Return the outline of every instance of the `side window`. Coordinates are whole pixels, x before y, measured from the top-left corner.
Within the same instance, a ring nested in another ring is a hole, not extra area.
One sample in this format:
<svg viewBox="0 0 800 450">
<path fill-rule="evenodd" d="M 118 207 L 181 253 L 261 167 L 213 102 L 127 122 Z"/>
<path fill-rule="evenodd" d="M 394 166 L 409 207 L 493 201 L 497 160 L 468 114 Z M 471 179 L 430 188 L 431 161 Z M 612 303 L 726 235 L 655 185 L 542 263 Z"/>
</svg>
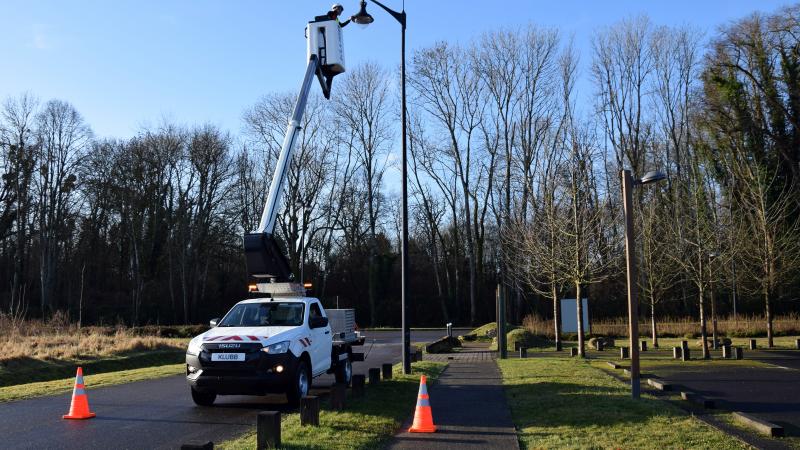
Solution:
<svg viewBox="0 0 800 450">
<path fill-rule="evenodd" d="M 310 305 L 309 316 L 310 318 L 321 317 L 322 315 L 320 308 L 318 303 L 313 303 Z"/>
</svg>

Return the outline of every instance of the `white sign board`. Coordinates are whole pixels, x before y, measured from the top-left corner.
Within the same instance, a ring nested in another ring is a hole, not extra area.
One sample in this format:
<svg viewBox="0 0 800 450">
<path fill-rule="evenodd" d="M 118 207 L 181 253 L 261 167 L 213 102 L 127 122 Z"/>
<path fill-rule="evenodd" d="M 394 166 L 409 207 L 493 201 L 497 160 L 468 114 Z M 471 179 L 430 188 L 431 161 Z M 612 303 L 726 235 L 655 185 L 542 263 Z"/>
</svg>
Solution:
<svg viewBox="0 0 800 450">
<path fill-rule="evenodd" d="M 575 299 L 561 299 L 561 324 L 563 333 L 577 333 L 578 329 L 577 320 L 577 303 Z M 585 333 L 590 333 L 590 328 L 588 310 L 588 299 L 584 298 L 582 300 L 583 329 Z"/>
</svg>

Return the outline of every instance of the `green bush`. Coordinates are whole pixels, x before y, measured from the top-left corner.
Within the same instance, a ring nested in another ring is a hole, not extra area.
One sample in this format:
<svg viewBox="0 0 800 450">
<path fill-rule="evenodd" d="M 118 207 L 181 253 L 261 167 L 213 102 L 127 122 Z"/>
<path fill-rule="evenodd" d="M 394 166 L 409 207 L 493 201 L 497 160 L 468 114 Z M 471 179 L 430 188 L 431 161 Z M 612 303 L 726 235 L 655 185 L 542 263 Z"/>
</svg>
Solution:
<svg viewBox="0 0 800 450">
<path fill-rule="evenodd" d="M 544 337 L 536 335 L 525 329 L 515 329 L 507 333 L 507 348 L 514 351 L 519 343 L 519 347 L 531 348 L 538 347 L 547 347 L 551 345 L 551 341 Z"/>
</svg>

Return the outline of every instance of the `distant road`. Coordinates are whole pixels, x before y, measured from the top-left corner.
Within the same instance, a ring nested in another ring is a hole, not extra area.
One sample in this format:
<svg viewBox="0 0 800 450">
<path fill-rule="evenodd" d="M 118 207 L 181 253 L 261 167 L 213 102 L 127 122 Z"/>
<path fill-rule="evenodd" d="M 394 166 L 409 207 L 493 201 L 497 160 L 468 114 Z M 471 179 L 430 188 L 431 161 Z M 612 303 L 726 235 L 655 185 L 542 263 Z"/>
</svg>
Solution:
<svg viewBox="0 0 800 450">
<path fill-rule="evenodd" d="M 181 375 L 97 389 L 87 386 L 90 408 L 98 414 L 96 418 L 84 421 L 71 421 L 60 419 L 69 407 L 71 393 L 0 404 L 0 448 L 45 449 L 176 449 L 189 440 L 208 440 L 218 442 L 232 438 L 254 428 L 257 413 L 264 410 L 286 410 L 285 399 L 280 394 L 261 397 L 233 396 L 220 396 L 212 408 L 196 407 L 192 401 L 185 378 Z M 401 356 L 400 331 L 367 331 L 363 351 L 368 354 L 366 361 L 354 363 L 354 373 L 366 374 L 368 368 L 399 361 Z M 412 332 L 412 342 L 429 342 L 445 335 L 445 330 Z M 314 379 L 314 386 L 324 392 L 334 382 L 331 374 Z"/>
</svg>

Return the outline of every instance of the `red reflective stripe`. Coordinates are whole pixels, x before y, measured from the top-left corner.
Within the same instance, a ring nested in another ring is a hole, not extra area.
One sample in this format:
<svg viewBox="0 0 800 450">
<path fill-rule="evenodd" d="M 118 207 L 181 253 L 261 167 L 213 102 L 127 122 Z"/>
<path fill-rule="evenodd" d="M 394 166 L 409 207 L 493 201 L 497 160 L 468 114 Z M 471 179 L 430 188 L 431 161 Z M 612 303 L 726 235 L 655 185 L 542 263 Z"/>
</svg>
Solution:
<svg viewBox="0 0 800 450">
<path fill-rule="evenodd" d="M 258 337 L 250 335 L 248 336 L 247 336 L 250 340 L 255 341 L 259 341 Z"/>
<path fill-rule="evenodd" d="M 215 336 L 213 337 L 207 338 L 206 341 L 213 341 L 218 339 L 222 337 L 223 336 Z"/>
<path fill-rule="evenodd" d="M 227 341 L 234 340 L 238 341 L 242 341 L 242 339 L 240 336 L 236 335 L 231 335 L 233 336 L 229 336 L 222 340 Z"/>
</svg>

